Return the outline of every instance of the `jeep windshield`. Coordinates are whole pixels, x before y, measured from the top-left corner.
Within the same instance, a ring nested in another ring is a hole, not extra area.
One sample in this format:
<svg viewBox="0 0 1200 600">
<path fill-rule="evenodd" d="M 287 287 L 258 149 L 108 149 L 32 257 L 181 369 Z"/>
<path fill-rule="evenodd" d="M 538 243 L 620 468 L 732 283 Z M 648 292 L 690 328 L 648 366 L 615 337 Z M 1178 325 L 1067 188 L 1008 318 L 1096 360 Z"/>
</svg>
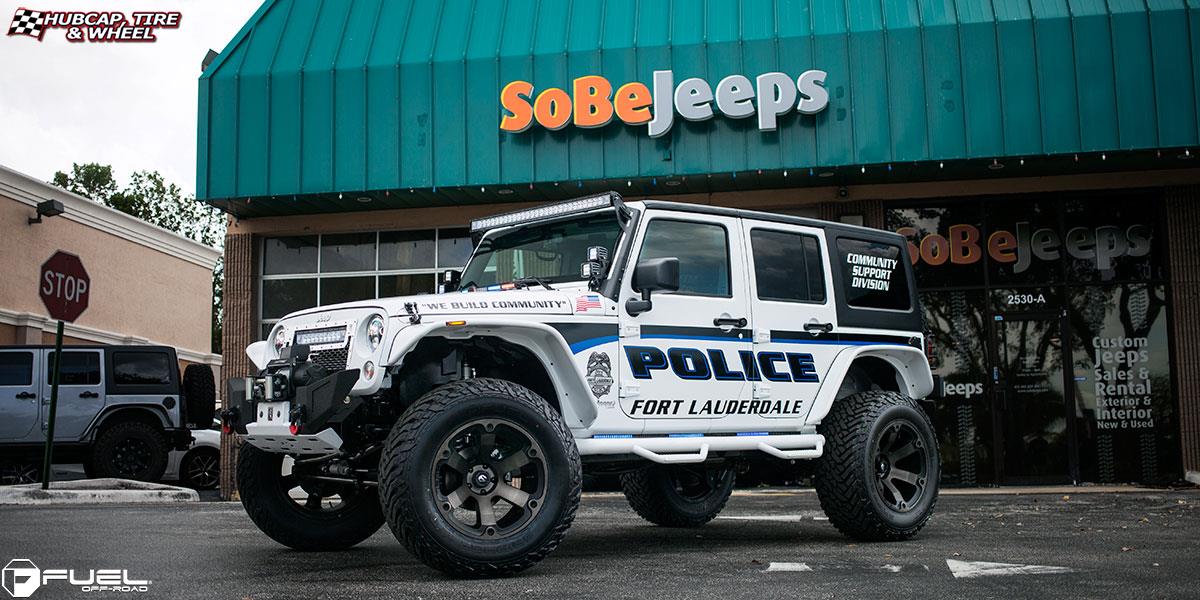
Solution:
<svg viewBox="0 0 1200 600">
<path fill-rule="evenodd" d="M 614 210 L 592 213 L 570 219 L 528 224 L 498 233 L 486 235 L 474 252 L 461 277 L 461 289 L 483 288 L 533 278 L 552 284 L 584 280 L 579 269 L 586 260 L 586 249 L 591 246 L 603 246 L 612 255 L 621 231 Z"/>
</svg>

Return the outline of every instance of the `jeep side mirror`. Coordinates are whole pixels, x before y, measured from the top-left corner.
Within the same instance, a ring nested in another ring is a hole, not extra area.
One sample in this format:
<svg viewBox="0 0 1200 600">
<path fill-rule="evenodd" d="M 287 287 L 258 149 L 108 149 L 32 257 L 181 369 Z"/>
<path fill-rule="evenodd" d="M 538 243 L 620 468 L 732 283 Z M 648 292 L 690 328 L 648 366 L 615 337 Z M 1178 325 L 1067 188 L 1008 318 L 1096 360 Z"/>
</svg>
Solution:
<svg viewBox="0 0 1200 600">
<path fill-rule="evenodd" d="M 679 287 L 679 259 L 675 257 L 667 257 L 640 261 L 635 268 L 632 281 L 634 289 L 641 293 L 641 299 L 630 298 L 625 305 L 626 311 L 631 316 L 635 316 L 652 309 L 651 292 L 656 291 L 677 291 Z"/>
<path fill-rule="evenodd" d="M 446 270 L 442 273 L 441 282 L 439 285 L 439 293 L 445 293 L 457 290 L 460 284 L 461 278 L 461 272 L 457 270 Z"/>
</svg>

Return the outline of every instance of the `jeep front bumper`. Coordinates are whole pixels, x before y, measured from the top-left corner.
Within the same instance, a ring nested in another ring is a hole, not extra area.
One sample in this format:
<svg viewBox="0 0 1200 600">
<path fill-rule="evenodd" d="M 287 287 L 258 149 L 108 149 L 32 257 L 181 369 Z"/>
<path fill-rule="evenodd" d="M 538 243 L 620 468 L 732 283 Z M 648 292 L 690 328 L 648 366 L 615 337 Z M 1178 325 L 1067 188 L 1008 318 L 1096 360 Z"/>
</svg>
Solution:
<svg viewBox="0 0 1200 600">
<path fill-rule="evenodd" d="M 245 441 L 265 451 L 295 454 L 323 454 L 335 452 L 342 447 L 342 439 L 338 432 L 341 424 L 360 404 L 361 400 L 348 394 L 361 374 L 358 370 L 347 369 L 302 386 L 287 386 L 288 393 L 282 397 L 273 395 L 269 399 L 266 392 L 271 375 L 228 380 L 227 388 L 228 408 L 220 413 L 224 427 L 240 434 Z"/>
</svg>

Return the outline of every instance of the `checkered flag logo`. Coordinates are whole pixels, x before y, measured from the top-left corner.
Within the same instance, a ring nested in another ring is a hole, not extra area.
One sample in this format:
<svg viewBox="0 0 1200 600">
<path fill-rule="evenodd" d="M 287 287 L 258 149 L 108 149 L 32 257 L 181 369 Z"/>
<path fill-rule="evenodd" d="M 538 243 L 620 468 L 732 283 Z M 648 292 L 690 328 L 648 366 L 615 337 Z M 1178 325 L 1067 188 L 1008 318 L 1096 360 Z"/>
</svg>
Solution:
<svg viewBox="0 0 1200 600">
<path fill-rule="evenodd" d="M 8 35 L 26 35 L 37 38 L 40 41 L 43 35 L 44 29 L 45 13 L 23 8 L 18 8 L 15 13 L 13 20 L 9 30 Z"/>
</svg>

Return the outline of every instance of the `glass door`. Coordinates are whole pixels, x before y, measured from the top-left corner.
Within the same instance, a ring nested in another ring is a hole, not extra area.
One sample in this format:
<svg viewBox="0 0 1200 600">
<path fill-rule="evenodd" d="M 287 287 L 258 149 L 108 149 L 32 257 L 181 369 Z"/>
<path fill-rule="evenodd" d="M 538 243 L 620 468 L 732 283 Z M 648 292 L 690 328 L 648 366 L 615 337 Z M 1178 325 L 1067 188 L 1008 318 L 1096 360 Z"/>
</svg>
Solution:
<svg viewBox="0 0 1200 600">
<path fill-rule="evenodd" d="M 1066 379 L 1068 372 L 1064 358 L 1069 355 L 1069 336 L 1064 336 L 1065 320 L 1061 314 L 1022 313 L 1018 315 L 996 314 L 993 323 L 993 407 L 998 478 L 1003 483 L 1065 483 L 1077 480 L 1074 423 L 1070 417 L 1071 389 Z"/>
</svg>

